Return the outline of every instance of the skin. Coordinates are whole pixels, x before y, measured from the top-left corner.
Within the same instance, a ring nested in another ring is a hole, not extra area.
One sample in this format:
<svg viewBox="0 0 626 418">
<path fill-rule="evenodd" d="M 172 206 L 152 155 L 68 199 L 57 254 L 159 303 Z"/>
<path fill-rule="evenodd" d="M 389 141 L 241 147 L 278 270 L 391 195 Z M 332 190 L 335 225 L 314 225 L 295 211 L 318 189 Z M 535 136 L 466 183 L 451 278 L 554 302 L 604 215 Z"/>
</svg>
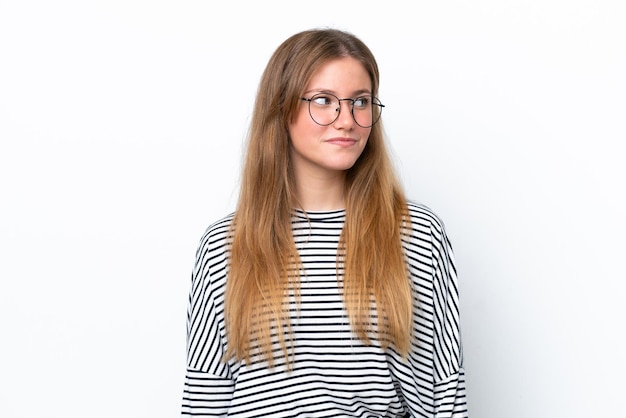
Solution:
<svg viewBox="0 0 626 418">
<path fill-rule="evenodd" d="M 360 156 L 366 145 L 371 129 L 358 126 L 352 117 L 350 110 L 350 103 L 345 101 L 341 102 L 341 112 L 336 121 L 327 126 L 320 126 L 313 121 L 308 112 L 308 102 L 302 101 L 294 121 L 289 124 L 290 144 L 290 157 L 293 165 L 298 200 L 305 211 L 344 209 L 344 184 L 346 171 L 353 166 Z M 310 97 L 317 93 L 324 92 L 331 93 L 340 98 L 353 98 L 365 93 L 371 93 L 371 81 L 364 67 L 354 58 L 347 57 L 330 61 L 321 67 L 312 77 L 307 85 L 303 97 Z"/>
</svg>

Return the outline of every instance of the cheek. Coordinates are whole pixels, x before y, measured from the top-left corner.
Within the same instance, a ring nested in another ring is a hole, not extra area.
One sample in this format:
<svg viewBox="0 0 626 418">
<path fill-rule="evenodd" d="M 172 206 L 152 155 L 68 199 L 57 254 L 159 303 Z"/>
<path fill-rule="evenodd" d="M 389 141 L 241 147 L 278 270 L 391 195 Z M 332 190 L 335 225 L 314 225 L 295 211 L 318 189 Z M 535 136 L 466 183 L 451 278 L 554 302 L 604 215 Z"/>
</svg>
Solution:
<svg viewBox="0 0 626 418">
<path fill-rule="evenodd" d="M 369 147 L 369 136 L 371 131 L 372 130 L 368 128 L 363 134 L 362 139 L 363 137 L 361 153 L 362 155 L 364 151 L 365 151 L 365 149 Z"/>
<path fill-rule="evenodd" d="M 289 124 L 288 129 L 288 133 L 291 140 L 301 141 L 313 137 L 320 136 L 324 131 L 326 127 L 323 127 L 314 123 L 308 115 L 309 113 L 301 112 L 293 122 Z"/>
<path fill-rule="evenodd" d="M 300 111 L 300 113 L 299 111 L 293 120 L 288 124 L 288 132 L 290 139 L 294 136 L 298 136 L 302 130 L 303 127 L 305 122 L 304 116 L 304 112 Z"/>
<path fill-rule="evenodd" d="M 366 144 L 369 142 L 369 137 L 371 133 L 371 128 L 359 128 L 363 131 L 360 133 L 360 137 L 363 139 L 363 143 Z"/>
</svg>

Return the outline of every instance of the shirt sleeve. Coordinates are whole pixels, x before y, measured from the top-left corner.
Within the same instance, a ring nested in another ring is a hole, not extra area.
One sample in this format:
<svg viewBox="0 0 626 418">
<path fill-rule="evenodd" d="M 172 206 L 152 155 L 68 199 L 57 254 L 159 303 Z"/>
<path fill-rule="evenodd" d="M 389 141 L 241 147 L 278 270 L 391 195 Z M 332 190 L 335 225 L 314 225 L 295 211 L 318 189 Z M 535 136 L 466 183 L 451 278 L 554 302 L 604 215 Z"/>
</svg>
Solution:
<svg viewBox="0 0 626 418">
<path fill-rule="evenodd" d="M 463 366 L 463 357 L 460 327 L 459 300 L 457 273 L 452 248 L 442 223 L 435 218 L 431 228 L 432 239 L 433 287 L 434 336 L 433 340 L 434 400 L 434 418 L 460 418 L 469 416 L 466 399 L 465 374 Z"/>
<path fill-rule="evenodd" d="M 187 317 L 187 360 L 182 407 L 182 415 L 192 415 L 200 417 L 226 417 L 228 412 L 234 389 L 234 384 L 228 364 L 223 361 L 224 347 L 223 295 L 225 287 L 225 252 L 214 230 L 209 229 L 203 237 L 197 252 L 192 278 Z"/>
</svg>

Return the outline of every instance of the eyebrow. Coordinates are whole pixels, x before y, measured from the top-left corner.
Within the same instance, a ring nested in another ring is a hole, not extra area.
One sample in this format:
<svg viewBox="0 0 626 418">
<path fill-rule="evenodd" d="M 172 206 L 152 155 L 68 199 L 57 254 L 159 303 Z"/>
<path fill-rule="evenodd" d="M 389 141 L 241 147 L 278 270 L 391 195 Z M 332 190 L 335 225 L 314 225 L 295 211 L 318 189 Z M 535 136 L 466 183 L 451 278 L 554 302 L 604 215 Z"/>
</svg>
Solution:
<svg viewBox="0 0 626 418">
<path fill-rule="evenodd" d="M 304 92 L 303 94 L 308 94 L 312 93 L 317 94 L 332 94 L 336 96 L 337 96 L 337 92 L 333 91 L 334 90 L 323 89 L 319 89 L 313 88 L 315 89 L 310 89 Z M 368 89 L 360 89 L 355 91 L 354 91 L 351 97 L 358 96 L 358 95 L 367 94 L 372 95 L 371 91 Z"/>
</svg>

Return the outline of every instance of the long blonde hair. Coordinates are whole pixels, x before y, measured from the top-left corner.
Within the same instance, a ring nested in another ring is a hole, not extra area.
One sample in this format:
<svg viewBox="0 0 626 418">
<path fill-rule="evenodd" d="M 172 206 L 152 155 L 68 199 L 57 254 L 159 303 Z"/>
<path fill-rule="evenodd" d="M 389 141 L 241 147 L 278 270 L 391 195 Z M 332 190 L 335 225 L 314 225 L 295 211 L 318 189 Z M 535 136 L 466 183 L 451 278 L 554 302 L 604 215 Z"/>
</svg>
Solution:
<svg viewBox="0 0 626 418">
<path fill-rule="evenodd" d="M 253 113 L 241 182 L 240 195 L 231 230 L 230 259 L 225 299 L 225 311 L 228 346 L 226 357 L 249 361 L 254 353 L 273 363 L 272 343 L 278 342 L 287 358 L 291 340 L 289 294 L 299 296 L 299 273 L 300 262 L 292 234 L 291 223 L 294 209 L 297 205 L 293 172 L 289 155 L 290 143 L 287 127 L 296 114 L 304 88 L 316 70 L 330 60 L 349 56 L 360 61 L 370 76 L 373 96 L 378 93 L 379 71 L 374 56 L 366 45 L 352 34 L 333 29 L 315 29 L 293 35 L 280 45 L 271 57 L 260 82 Z M 338 264 L 344 266 L 344 278 L 340 283 L 352 329 L 364 342 L 369 343 L 371 332 L 378 328 L 378 339 L 385 348 L 392 344 L 401 354 L 406 354 L 410 344 L 412 324 L 412 295 L 405 258 L 401 245 L 401 231 L 408 221 L 406 201 L 385 146 L 381 121 L 373 126 L 366 146 L 359 159 L 346 173 L 345 192 L 346 214 L 339 245 Z M 371 319 L 374 301 L 378 321 Z"/>
</svg>

